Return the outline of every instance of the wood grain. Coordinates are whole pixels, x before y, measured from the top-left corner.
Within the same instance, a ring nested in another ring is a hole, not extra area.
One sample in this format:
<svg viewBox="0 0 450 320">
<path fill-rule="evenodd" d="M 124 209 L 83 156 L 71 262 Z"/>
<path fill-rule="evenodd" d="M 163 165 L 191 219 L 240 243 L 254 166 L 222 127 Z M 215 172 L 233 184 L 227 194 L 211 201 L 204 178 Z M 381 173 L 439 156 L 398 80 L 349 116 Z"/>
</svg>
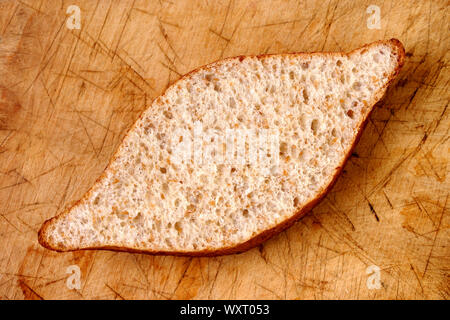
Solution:
<svg viewBox="0 0 450 320">
<path fill-rule="evenodd" d="M 0 176 L 0 299 L 173 299 L 244 298 L 287 299 L 450 299 L 449 133 L 449 1 L 232 1 L 96 1 L 86 0 L 51 2 L 43 0 L 0 1 Z M 257 248 L 239 255 L 211 258 L 154 257 L 145 255 L 102 251 L 55 253 L 40 247 L 37 242 L 37 231 L 42 223 L 82 196 L 100 174 L 126 131 L 143 110 L 171 83 L 194 68 L 221 58 L 237 55 L 302 51 L 347 51 L 369 42 L 393 37 L 400 39 L 406 47 L 407 59 L 399 78 L 376 109 L 353 155 L 333 190 L 318 207 L 290 229 Z M 68 5 L 81 7 L 81 30 L 69 30 L 66 25 Z M 368 29 L 366 8 L 372 4 L 381 8 L 381 29 Z M 372 264 L 381 268 L 381 289 L 368 289 L 366 268 Z M 81 289 L 68 289 L 66 268 L 75 264 L 81 269 Z"/>
</svg>

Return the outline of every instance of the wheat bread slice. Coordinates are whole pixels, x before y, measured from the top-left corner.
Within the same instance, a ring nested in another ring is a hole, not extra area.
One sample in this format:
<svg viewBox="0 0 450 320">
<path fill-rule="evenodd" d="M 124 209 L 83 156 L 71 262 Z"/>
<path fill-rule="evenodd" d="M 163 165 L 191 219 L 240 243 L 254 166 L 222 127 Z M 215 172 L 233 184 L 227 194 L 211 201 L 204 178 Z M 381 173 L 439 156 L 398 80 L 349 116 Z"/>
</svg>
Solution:
<svg viewBox="0 0 450 320">
<path fill-rule="evenodd" d="M 59 215 L 45 222 L 39 232 L 39 243 L 45 247 L 57 251 L 88 249 L 104 249 L 155 254 L 209 256 L 242 252 L 257 245 L 291 225 L 317 204 L 332 187 L 357 141 L 374 106 L 381 98 L 403 65 L 405 53 L 400 41 L 393 39 L 372 43 L 348 53 L 299 53 L 235 57 L 218 61 L 190 72 L 172 85 L 145 111 L 129 131 L 104 172 L 83 198 Z"/>
</svg>

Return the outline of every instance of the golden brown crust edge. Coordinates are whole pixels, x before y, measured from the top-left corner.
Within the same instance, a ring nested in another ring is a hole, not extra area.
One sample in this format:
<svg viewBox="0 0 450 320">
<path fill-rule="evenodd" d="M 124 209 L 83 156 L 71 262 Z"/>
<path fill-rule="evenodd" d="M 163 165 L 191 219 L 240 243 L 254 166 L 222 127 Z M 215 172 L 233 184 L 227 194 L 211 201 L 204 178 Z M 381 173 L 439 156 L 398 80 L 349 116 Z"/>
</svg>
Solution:
<svg viewBox="0 0 450 320">
<path fill-rule="evenodd" d="M 336 182 L 352 152 L 359 140 L 376 103 L 382 98 L 388 87 L 394 80 L 400 71 L 404 63 L 405 57 L 405 50 L 401 42 L 394 38 L 389 40 L 372 42 L 347 53 L 337 52 L 321 52 L 320 54 L 345 54 L 349 55 L 360 50 L 382 43 L 392 46 L 397 52 L 397 67 L 390 76 L 386 84 L 377 93 L 375 100 L 366 116 L 359 127 L 352 145 L 332 179 L 328 186 L 320 192 L 318 196 L 308 203 L 292 216 L 279 224 L 256 235 L 252 238 L 238 245 L 219 249 L 208 249 L 197 251 L 160 251 L 144 250 L 135 248 L 111 246 L 105 246 L 81 248 L 59 248 L 47 241 L 45 235 L 48 228 L 53 222 L 69 213 L 71 209 L 84 199 L 89 197 L 93 187 L 88 190 L 82 198 L 58 215 L 45 221 L 38 233 L 38 242 L 44 247 L 51 250 L 62 252 L 84 250 L 108 250 L 157 255 L 189 256 L 193 257 L 198 256 L 214 256 L 234 254 L 243 252 L 257 246 L 268 239 L 292 226 L 295 222 L 301 218 L 321 201 L 332 188 Z M 202 69 L 209 69 L 215 62 L 209 64 L 193 70 L 176 81 L 163 92 L 160 96 L 164 95 L 165 91 L 174 86 L 181 80 Z M 262 54 L 262 55 L 230 57 L 220 61 L 223 62 L 234 59 L 242 60 L 248 57 L 256 57 L 260 59 L 271 56 L 273 54 Z M 109 162 L 106 168 L 93 185 L 94 186 L 101 180 L 112 163 L 119 154 L 120 146 Z M 123 140 L 127 137 L 129 133 L 143 116 L 144 111 L 133 125 L 129 129 Z M 319 54 L 313 51 L 312 53 L 287 53 L 282 55 L 300 54 L 305 55 Z"/>
</svg>

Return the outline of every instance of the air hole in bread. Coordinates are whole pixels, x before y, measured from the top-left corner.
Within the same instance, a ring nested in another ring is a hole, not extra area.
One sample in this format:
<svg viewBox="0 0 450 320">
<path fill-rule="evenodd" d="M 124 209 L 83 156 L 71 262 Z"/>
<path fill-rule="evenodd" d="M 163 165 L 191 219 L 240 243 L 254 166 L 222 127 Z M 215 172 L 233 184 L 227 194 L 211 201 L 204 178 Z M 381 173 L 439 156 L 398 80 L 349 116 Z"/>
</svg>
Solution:
<svg viewBox="0 0 450 320">
<path fill-rule="evenodd" d="M 283 156 L 286 154 L 287 150 L 287 143 L 285 142 L 281 142 L 280 145 L 280 149 L 279 153 L 282 157 Z"/>
<path fill-rule="evenodd" d="M 351 110 L 348 110 L 346 114 L 349 118 L 353 119 L 354 117 L 354 111 L 350 109 Z"/>
<path fill-rule="evenodd" d="M 182 226 L 180 221 L 177 221 L 174 226 L 174 227 L 178 234 L 181 234 L 183 230 Z"/>
<path fill-rule="evenodd" d="M 144 128 L 144 132 L 147 134 L 149 134 L 154 128 L 153 124 L 151 123 L 147 124 Z"/>
<path fill-rule="evenodd" d="M 356 81 L 355 83 L 354 81 L 353 88 L 354 90 L 358 90 L 358 92 L 361 88 L 362 84 L 358 81 Z"/>
<path fill-rule="evenodd" d="M 318 135 L 317 134 L 319 123 L 318 119 L 313 119 L 311 123 L 311 130 L 312 130 L 314 135 Z"/>
<path fill-rule="evenodd" d="M 308 105 L 309 100 L 309 96 L 306 88 L 304 88 L 303 91 L 303 99 L 306 105 L 307 103 Z"/>
<path fill-rule="evenodd" d="M 196 211 L 196 206 L 193 204 L 189 204 L 186 209 L 186 213 L 189 214 L 190 214 Z"/>
<path fill-rule="evenodd" d="M 145 143 L 141 142 L 140 144 L 141 148 L 143 148 L 147 153 L 149 151 L 147 145 Z"/>
<path fill-rule="evenodd" d="M 163 113 L 166 118 L 168 119 L 172 119 L 173 117 L 172 113 L 169 111 L 164 111 Z"/>
<path fill-rule="evenodd" d="M 333 128 L 331 132 L 331 134 L 333 137 L 337 137 L 337 132 L 336 128 Z"/>
<path fill-rule="evenodd" d="M 295 75 L 293 71 L 290 71 L 289 73 L 289 77 L 292 81 L 293 79 L 294 81 Z"/>
</svg>

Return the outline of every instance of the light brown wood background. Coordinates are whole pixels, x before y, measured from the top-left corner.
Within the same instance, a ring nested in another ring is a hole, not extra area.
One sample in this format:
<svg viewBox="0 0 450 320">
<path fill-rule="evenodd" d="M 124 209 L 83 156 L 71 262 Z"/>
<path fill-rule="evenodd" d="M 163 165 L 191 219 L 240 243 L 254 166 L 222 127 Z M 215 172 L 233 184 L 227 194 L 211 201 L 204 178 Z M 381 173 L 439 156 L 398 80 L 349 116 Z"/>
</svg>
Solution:
<svg viewBox="0 0 450 320">
<path fill-rule="evenodd" d="M 334 0 L 314 1 L 178 1 L 174 0 L 136 1 L 72 0 L 68 1 L 22 0 L 1 0 L 0 8 L 0 299 L 145 299 L 212 298 L 323 299 L 327 298 L 410 299 L 450 298 L 449 129 L 449 1 L 338 1 Z M 127 129 L 144 109 L 171 83 L 194 68 L 221 58 L 235 55 L 303 51 L 348 51 L 371 41 L 396 37 L 404 43 L 407 53 L 406 63 L 398 79 L 374 112 L 358 146 L 335 187 L 322 203 L 293 227 L 256 248 L 240 255 L 211 258 L 163 257 L 101 251 L 57 253 L 42 248 L 37 242 L 37 231 L 42 223 L 82 196 L 104 169 Z M 69 30 L 66 25 L 68 5 L 81 7 L 81 30 Z M 68 290 L 66 268 L 77 264 L 81 270 L 81 290 Z M 381 268 L 381 289 L 368 290 L 366 268 L 372 264 Z M 381 30 L 368 29 L 366 8 L 372 4 L 381 8 Z"/>
</svg>

